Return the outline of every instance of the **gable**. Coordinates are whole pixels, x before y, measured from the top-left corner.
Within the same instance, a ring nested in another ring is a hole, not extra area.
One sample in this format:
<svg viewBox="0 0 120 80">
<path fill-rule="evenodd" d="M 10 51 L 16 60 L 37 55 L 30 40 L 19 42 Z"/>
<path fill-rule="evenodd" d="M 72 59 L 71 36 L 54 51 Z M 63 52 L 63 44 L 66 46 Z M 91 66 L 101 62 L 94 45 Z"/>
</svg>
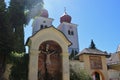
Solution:
<svg viewBox="0 0 120 80">
<path fill-rule="evenodd" d="M 29 46 L 34 49 L 38 49 L 40 44 L 45 41 L 50 40 L 56 41 L 60 46 L 64 46 L 66 48 L 71 45 L 71 43 L 62 32 L 53 27 L 48 27 L 50 28 L 47 28 L 40 30 L 35 34 L 29 38 L 27 42 L 27 46 Z"/>
</svg>

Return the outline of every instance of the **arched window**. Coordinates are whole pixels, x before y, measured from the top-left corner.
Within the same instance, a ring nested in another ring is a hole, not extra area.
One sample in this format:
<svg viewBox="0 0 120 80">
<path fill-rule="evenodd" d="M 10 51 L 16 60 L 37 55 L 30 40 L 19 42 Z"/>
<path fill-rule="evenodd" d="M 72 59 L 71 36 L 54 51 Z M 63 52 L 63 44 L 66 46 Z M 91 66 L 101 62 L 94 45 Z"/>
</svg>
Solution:
<svg viewBox="0 0 120 80">
<path fill-rule="evenodd" d="M 40 27 L 42 30 L 44 28 L 42 24 Z"/>
<path fill-rule="evenodd" d="M 74 35 L 74 33 L 75 32 L 71 31 L 71 35 Z"/>
<path fill-rule="evenodd" d="M 69 31 L 68 29 L 68 34 L 71 35 L 70 29 Z"/>
<path fill-rule="evenodd" d="M 43 21 L 43 23 L 46 23 L 46 21 Z"/>
</svg>

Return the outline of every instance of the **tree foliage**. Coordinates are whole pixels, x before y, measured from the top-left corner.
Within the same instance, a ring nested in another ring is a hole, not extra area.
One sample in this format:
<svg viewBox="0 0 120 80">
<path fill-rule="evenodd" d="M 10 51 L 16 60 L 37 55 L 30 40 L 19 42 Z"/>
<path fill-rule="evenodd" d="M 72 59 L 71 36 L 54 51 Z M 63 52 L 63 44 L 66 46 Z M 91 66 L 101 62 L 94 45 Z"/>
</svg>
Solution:
<svg viewBox="0 0 120 80">
<path fill-rule="evenodd" d="M 28 54 L 22 53 L 13 52 L 11 53 L 9 58 L 11 62 L 13 65 L 11 68 L 11 73 L 9 77 L 9 80 L 28 80 L 28 62 L 29 58 L 28 60 Z"/>
<path fill-rule="evenodd" d="M 25 0 L 11 0 L 10 3 L 10 5 L 8 9 L 9 15 L 10 26 L 12 27 L 13 32 L 13 36 L 14 46 L 13 44 L 14 51 L 19 52 L 24 52 L 25 51 L 24 42 L 24 26 L 26 23 L 26 18 L 24 12 L 25 4 Z"/>
<path fill-rule="evenodd" d="M 96 47 L 93 40 L 91 40 L 91 43 L 89 48 L 92 49 L 96 49 Z"/>
<path fill-rule="evenodd" d="M 69 58 L 70 60 L 74 60 L 75 58 L 75 60 L 78 59 L 78 55 L 77 57 L 78 52 L 75 50 L 76 51 L 72 50 L 71 55 L 70 53 Z"/>
<path fill-rule="evenodd" d="M 13 46 L 12 40 L 11 27 L 9 27 L 8 14 L 6 6 L 4 0 L 0 0 L 0 58 L 1 56 L 0 61 L 0 71 L 1 69 L 3 73 L 5 71 L 5 67 L 6 63 L 4 62 L 6 62 L 6 58 L 7 56 L 13 49 L 12 44 Z"/>
<path fill-rule="evenodd" d="M 28 56 L 24 54 L 25 55 L 21 57 L 20 58 L 21 53 L 25 51 L 24 40 L 24 27 L 27 23 L 27 15 L 25 15 L 25 11 L 27 10 L 30 12 L 27 14 L 32 14 L 32 13 L 36 7 L 40 10 L 43 8 L 43 0 L 10 0 L 10 3 L 8 8 L 6 8 L 5 2 L 4 0 L 0 0 L 0 56 L 1 56 L 5 57 L 3 61 L 2 59 L 2 65 L 5 69 L 5 65 L 7 61 L 8 61 L 12 62 L 13 66 L 11 69 L 12 71 L 10 76 L 10 80 L 27 80 L 27 72 L 28 66 L 27 68 L 28 62 Z M 12 51 L 17 52 L 17 54 L 18 56 L 13 55 Z M 36 14 L 33 16 L 37 16 Z M 31 19 L 30 17 L 29 20 Z M 18 54 L 19 52 L 20 54 Z M 12 58 L 11 56 L 12 54 Z M 0 63 L 1 65 L 1 61 Z"/>
<path fill-rule="evenodd" d="M 11 33 L 10 35 L 11 31 L 9 27 L 9 23 L 7 19 L 8 17 L 8 15 L 6 7 L 4 0 L 2 0 L 0 3 L 0 53 L 9 53 L 11 51 L 12 47 L 12 43 L 11 38 L 12 40 L 11 35 Z M 11 42 L 10 43 L 10 41 L 11 41 Z"/>
<path fill-rule="evenodd" d="M 83 70 L 78 71 L 80 72 L 75 72 L 71 67 L 70 70 L 70 80 L 92 80 L 92 78 Z"/>
</svg>

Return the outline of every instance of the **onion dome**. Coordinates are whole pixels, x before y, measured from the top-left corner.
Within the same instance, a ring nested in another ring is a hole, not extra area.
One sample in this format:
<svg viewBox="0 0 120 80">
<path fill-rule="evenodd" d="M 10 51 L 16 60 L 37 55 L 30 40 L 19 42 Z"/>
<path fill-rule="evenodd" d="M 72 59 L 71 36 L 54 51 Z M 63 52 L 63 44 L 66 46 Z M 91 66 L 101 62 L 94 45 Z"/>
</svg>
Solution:
<svg viewBox="0 0 120 80">
<path fill-rule="evenodd" d="M 60 18 L 60 22 L 63 23 L 61 22 L 66 22 L 71 23 L 71 16 L 70 16 L 65 12 L 63 16 L 61 17 Z"/>
<path fill-rule="evenodd" d="M 48 18 L 49 15 L 47 10 L 46 9 L 42 9 L 41 12 L 40 16 Z"/>
</svg>

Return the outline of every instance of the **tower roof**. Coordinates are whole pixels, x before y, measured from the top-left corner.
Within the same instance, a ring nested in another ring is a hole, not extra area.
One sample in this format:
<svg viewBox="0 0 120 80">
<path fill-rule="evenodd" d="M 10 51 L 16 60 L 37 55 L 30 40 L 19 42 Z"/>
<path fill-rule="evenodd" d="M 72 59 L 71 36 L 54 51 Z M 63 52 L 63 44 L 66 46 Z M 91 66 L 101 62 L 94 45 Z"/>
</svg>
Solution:
<svg viewBox="0 0 120 80">
<path fill-rule="evenodd" d="M 65 10 L 63 16 L 60 17 L 60 22 L 63 23 L 61 22 L 66 22 L 71 23 L 71 19 L 72 19 L 70 15 L 67 14 L 66 9 Z"/>
<path fill-rule="evenodd" d="M 98 49 L 94 49 L 87 48 L 83 49 L 80 53 L 81 54 L 95 54 L 102 55 L 106 55 L 106 53 Z"/>
<path fill-rule="evenodd" d="M 42 9 L 41 12 L 40 16 L 48 18 L 49 16 L 48 11 L 46 9 Z"/>
</svg>

